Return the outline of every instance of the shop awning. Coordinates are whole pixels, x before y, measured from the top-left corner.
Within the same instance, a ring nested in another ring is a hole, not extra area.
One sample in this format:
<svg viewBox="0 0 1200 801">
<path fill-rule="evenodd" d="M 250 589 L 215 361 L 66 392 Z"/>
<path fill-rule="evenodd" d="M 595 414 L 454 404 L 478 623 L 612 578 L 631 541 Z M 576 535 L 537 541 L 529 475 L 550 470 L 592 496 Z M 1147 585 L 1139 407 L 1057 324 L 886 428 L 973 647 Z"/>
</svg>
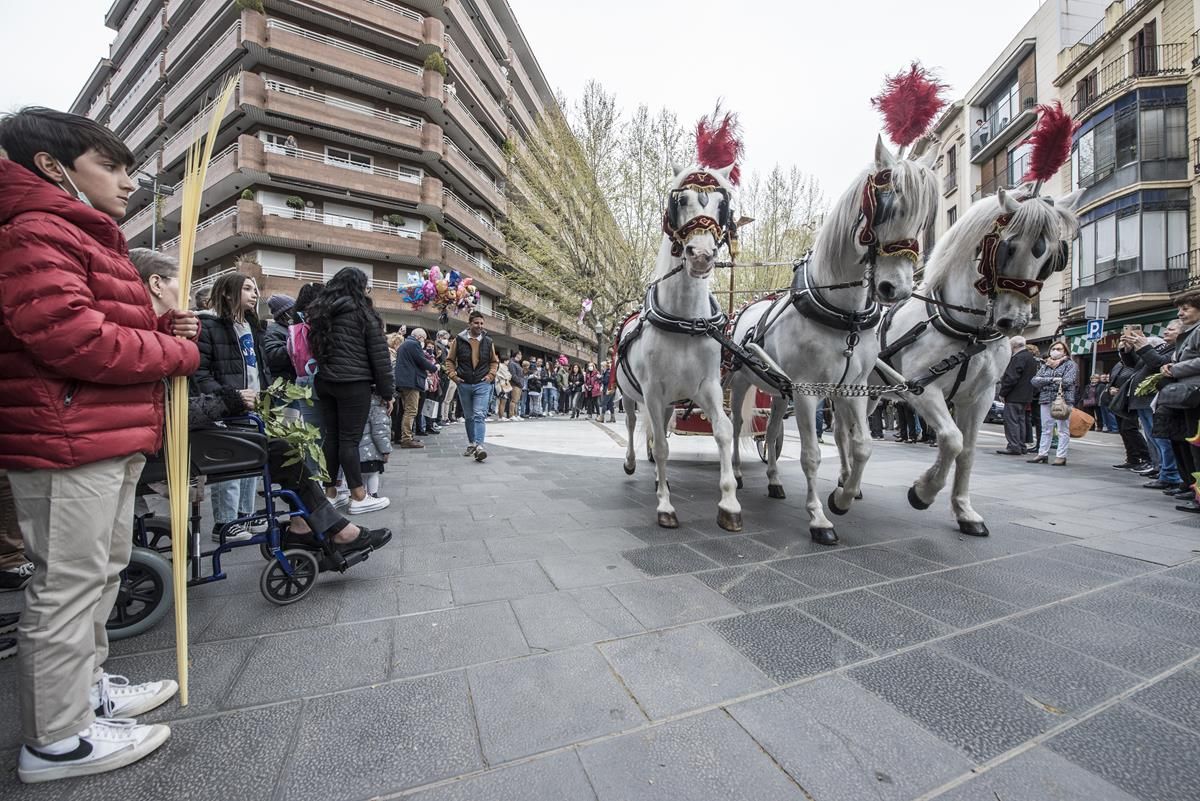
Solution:
<svg viewBox="0 0 1200 801">
<path fill-rule="evenodd" d="M 1163 328 L 1177 317 L 1177 309 L 1171 308 L 1117 317 L 1107 320 L 1104 327 L 1104 337 L 1096 343 L 1098 352 L 1111 352 L 1116 350 L 1119 337 L 1124 325 L 1131 324 L 1141 324 L 1144 332 L 1147 336 L 1161 335 Z M 1067 341 L 1072 354 L 1079 355 L 1091 353 L 1092 345 L 1086 338 L 1086 324 L 1070 327 L 1064 330 L 1063 335 Z"/>
</svg>

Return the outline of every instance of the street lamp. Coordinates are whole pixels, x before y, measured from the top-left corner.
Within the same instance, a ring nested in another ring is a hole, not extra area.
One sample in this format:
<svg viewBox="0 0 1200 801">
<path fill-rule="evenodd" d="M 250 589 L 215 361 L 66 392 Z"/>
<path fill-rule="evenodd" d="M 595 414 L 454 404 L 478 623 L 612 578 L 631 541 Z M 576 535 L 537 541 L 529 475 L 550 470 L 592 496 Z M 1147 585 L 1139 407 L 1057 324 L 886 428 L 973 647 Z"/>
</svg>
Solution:
<svg viewBox="0 0 1200 801">
<path fill-rule="evenodd" d="M 594 326 L 597 342 L 597 360 L 596 364 L 598 369 L 603 360 L 604 344 L 603 340 L 605 329 L 603 325 L 593 312 Z"/>
<path fill-rule="evenodd" d="M 158 206 L 159 198 L 173 196 L 175 192 L 173 187 L 159 185 L 158 174 L 152 175 L 142 170 L 138 170 L 138 174 L 145 177 L 138 177 L 139 186 L 152 192 L 153 200 L 155 207 L 151 231 L 151 249 L 156 251 L 156 235 L 158 223 Z"/>
</svg>

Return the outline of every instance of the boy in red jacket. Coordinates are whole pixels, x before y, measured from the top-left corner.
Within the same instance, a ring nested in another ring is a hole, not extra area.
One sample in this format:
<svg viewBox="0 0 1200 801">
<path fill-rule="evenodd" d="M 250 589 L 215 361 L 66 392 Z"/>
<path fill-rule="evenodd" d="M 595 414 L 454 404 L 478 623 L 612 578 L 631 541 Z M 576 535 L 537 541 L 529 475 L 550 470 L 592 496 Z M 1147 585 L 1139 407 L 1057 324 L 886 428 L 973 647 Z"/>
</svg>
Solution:
<svg viewBox="0 0 1200 801">
<path fill-rule="evenodd" d="M 86 118 L 41 108 L 28 108 L 0 119 L 0 145 L 9 160 L 0 159 L 0 467 L 8 470 L 27 556 L 35 564 L 18 630 L 18 680 L 24 745 L 17 761 L 20 780 L 34 782 L 103 772 L 132 763 L 158 748 L 171 734 L 166 726 L 144 726 L 125 720 L 161 705 L 177 692 L 173 680 L 134 685 L 101 669 L 109 651 L 105 627 L 130 555 L 134 492 L 147 453 L 162 446 L 164 378 L 191 374 L 198 366 L 197 321 L 189 311 L 156 317 L 116 221 L 124 216 L 134 185 L 128 174 L 134 156 L 109 130 Z"/>
</svg>

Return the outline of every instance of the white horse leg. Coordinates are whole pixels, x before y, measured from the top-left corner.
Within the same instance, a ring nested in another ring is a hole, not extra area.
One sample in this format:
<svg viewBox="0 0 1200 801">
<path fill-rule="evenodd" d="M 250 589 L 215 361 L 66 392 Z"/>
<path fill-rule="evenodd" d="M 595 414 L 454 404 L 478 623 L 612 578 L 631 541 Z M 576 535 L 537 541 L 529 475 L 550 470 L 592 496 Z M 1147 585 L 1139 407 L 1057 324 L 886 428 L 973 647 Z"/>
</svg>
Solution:
<svg viewBox="0 0 1200 801">
<path fill-rule="evenodd" d="M 637 405 L 632 399 L 626 398 L 625 405 L 627 429 L 627 448 L 626 457 L 623 467 L 626 474 L 630 475 L 634 474 L 636 467 L 636 442 L 635 438 L 637 417 L 636 413 Z"/>
<path fill-rule="evenodd" d="M 908 501 L 913 508 L 921 510 L 926 509 L 931 505 L 945 485 L 951 468 L 963 447 L 963 436 L 950 413 L 944 397 L 938 389 L 932 389 L 923 395 L 909 397 L 910 406 L 929 425 L 937 431 L 937 454 L 934 464 L 921 475 L 908 490 Z"/>
<path fill-rule="evenodd" d="M 969 493 L 971 475 L 977 444 L 977 437 L 982 422 L 991 403 L 991 396 L 985 395 L 974 404 L 955 408 L 955 420 L 961 432 L 963 447 L 957 456 L 951 502 L 960 531 L 966 535 L 984 537 L 990 533 L 981 515 L 974 510 L 970 502 Z"/>
<path fill-rule="evenodd" d="M 737 488 L 742 488 L 743 484 L 740 455 L 740 434 L 743 424 L 742 405 L 749 389 L 746 385 L 735 377 L 732 381 L 731 390 L 732 436 L 732 451 L 731 462 Z"/>
<path fill-rule="evenodd" d="M 657 524 L 665 528 L 678 528 L 678 522 L 676 514 L 670 499 L 669 485 L 667 480 L 666 469 L 668 458 L 668 449 L 666 433 L 667 427 L 667 414 L 673 414 L 674 410 L 672 406 L 661 399 L 645 396 L 645 404 L 647 411 L 647 418 L 654 450 L 656 475 L 657 513 Z"/>
<path fill-rule="evenodd" d="M 710 421 L 719 454 L 721 498 L 718 505 L 718 514 L 717 521 L 720 528 L 734 532 L 741 531 L 743 527 L 741 509 L 736 493 L 737 483 L 734 477 L 732 462 L 732 454 L 734 439 L 734 428 L 723 408 L 723 394 L 718 381 L 714 379 L 707 379 L 701 385 L 699 391 L 693 400 L 698 404 Z"/>
<path fill-rule="evenodd" d="M 801 440 L 801 461 L 807 484 L 806 495 L 806 507 L 810 515 L 810 536 L 815 543 L 826 545 L 835 545 L 839 541 L 833 526 L 826 516 L 824 509 L 817 493 L 817 473 L 822 459 L 814 425 L 817 400 L 814 396 L 800 395 L 795 398 L 795 413 L 797 425 Z"/>
<path fill-rule="evenodd" d="M 845 514 L 855 499 L 860 495 L 861 481 L 872 452 L 872 448 L 867 429 L 867 414 L 868 397 L 847 397 L 839 400 L 837 430 L 839 446 L 845 441 L 845 448 L 840 447 L 844 471 L 849 460 L 849 468 L 838 488 L 831 493 L 828 500 L 829 509 L 836 514 Z"/>
<path fill-rule="evenodd" d="M 786 400 L 781 397 L 773 397 L 767 426 L 765 444 L 767 457 L 768 497 L 782 499 L 786 497 L 785 491 L 779 481 L 777 461 L 780 454 L 774 445 L 782 435 L 786 410 Z"/>
<path fill-rule="evenodd" d="M 834 430 L 834 437 L 838 450 L 841 465 L 839 476 L 838 487 L 844 487 L 852 468 L 852 458 L 854 449 L 853 440 L 851 434 L 852 430 L 849 425 L 842 425 L 841 421 L 842 409 L 847 399 L 839 400 L 837 423 Z M 855 496 L 856 500 L 862 498 L 861 488 Z"/>
</svg>

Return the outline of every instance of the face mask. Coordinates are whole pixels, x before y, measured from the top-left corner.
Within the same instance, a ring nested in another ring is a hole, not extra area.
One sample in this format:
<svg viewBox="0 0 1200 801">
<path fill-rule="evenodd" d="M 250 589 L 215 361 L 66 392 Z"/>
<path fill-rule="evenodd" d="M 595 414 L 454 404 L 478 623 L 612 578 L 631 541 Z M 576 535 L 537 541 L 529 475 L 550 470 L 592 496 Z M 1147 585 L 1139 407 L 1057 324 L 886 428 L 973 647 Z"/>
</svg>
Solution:
<svg viewBox="0 0 1200 801">
<path fill-rule="evenodd" d="M 1063 358 L 1064 353 L 1060 350 L 1055 349 L 1050 352 L 1050 356 L 1055 359 Z"/>
<path fill-rule="evenodd" d="M 65 180 L 70 188 L 67 192 L 71 193 L 73 192 L 76 198 L 87 206 L 93 208 L 94 207 L 89 198 L 83 192 L 78 189 L 69 175 L 65 167 L 61 163 L 56 160 L 56 162 L 63 174 Z"/>
</svg>

